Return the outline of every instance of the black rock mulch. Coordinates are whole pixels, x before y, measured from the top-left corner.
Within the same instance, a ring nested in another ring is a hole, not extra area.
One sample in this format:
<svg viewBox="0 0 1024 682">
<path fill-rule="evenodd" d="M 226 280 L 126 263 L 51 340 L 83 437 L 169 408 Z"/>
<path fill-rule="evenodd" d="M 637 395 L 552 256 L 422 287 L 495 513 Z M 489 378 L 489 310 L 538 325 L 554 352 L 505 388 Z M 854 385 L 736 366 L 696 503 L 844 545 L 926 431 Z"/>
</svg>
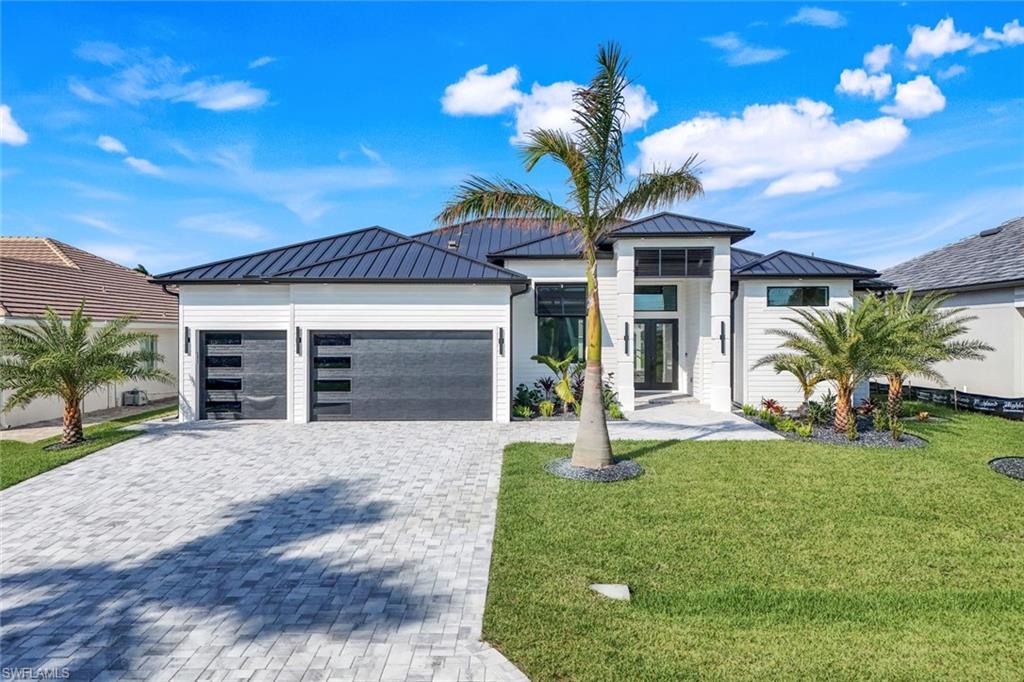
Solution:
<svg viewBox="0 0 1024 682">
<path fill-rule="evenodd" d="M 65 444 L 59 442 L 42 447 L 43 451 L 58 451 L 78 447 L 91 441 L 92 439 L 85 438 L 85 439 L 73 443 Z"/>
<path fill-rule="evenodd" d="M 894 440 L 888 431 L 881 432 L 873 429 L 870 419 L 863 417 L 858 417 L 857 422 L 858 439 L 852 441 L 844 434 L 838 433 L 830 426 L 815 426 L 811 436 L 806 438 L 792 432 L 784 432 L 774 428 L 756 416 L 747 416 L 739 412 L 738 414 L 755 423 L 782 436 L 787 439 L 805 442 L 815 442 L 832 445 L 888 448 L 897 449 L 904 449 L 921 447 L 925 445 L 927 441 L 911 434 L 905 433 L 901 440 Z"/>
<path fill-rule="evenodd" d="M 567 457 L 554 460 L 545 465 L 545 470 L 554 475 L 568 479 L 595 482 L 614 482 L 635 478 L 643 473 L 642 467 L 633 460 L 621 460 L 611 466 L 600 469 L 593 469 L 571 466 L 571 459 Z"/>
<path fill-rule="evenodd" d="M 990 468 L 999 473 L 1010 477 L 1024 481 L 1024 457 L 1017 457 L 1012 456 L 1008 457 L 1001 457 L 993 459 L 989 463 Z"/>
</svg>

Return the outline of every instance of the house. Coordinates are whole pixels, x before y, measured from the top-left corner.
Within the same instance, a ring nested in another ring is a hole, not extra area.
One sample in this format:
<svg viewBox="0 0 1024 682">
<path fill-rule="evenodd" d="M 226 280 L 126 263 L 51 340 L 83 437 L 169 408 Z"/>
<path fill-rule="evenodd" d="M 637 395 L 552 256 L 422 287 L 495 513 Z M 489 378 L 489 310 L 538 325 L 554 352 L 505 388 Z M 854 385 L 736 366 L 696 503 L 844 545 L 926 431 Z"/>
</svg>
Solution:
<svg viewBox="0 0 1024 682">
<path fill-rule="evenodd" d="M 882 276 L 902 291 L 911 290 L 917 293 L 942 292 L 953 294 L 945 306 L 967 308 L 969 313 L 978 318 L 969 324 L 971 338 L 985 342 L 994 348 L 983 361 L 958 361 L 939 363 L 936 368 L 946 380 L 943 386 L 918 378 L 911 379 L 914 386 L 937 388 L 954 388 L 959 391 L 1001 398 L 1019 398 L 1024 395 L 1024 217 L 1019 217 L 887 269 Z"/>
<path fill-rule="evenodd" d="M 131 327 L 151 334 L 150 347 L 165 357 L 165 369 L 177 375 L 177 299 L 160 287 L 149 283 L 145 275 L 54 239 L 42 237 L 0 237 L 0 325 L 30 325 L 34 319 L 42 316 L 46 307 L 52 307 L 66 319 L 80 304 L 98 324 L 129 313 L 137 316 Z M 134 382 L 130 384 L 112 384 L 89 395 L 83 403 L 84 413 L 121 405 L 122 391 L 137 389 L 145 391 L 151 401 L 175 396 L 175 386 L 154 382 Z M 0 413 L 0 425 L 5 428 L 62 417 L 63 403 L 55 398 L 35 399 L 28 405 Z M 1 400 L 6 401 L 7 395 L 5 391 Z"/>
<path fill-rule="evenodd" d="M 474 419 L 508 421 L 516 385 L 531 385 L 547 371 L 530 357 L 538 353 L 559 356 L 584 347 L 584 269 L 573 234 L 525 220 L 480 220 L 411 236 L 373 227 L 166 273 L 153 281 L 179 287 L 181 419 L 265 417 L 301 421 L 341 419 Z M 624 224 L 607 235 L 600 247 L 598 270 L 604 366 L 626 411 L 634 408 L 638 393 L 661 391 L 690 395 L 713 410 L 727 412 L 736 404 L 770 397 L 795 407 L 802 399 L 794 379 L 752 364 L 779 344 L 766 330 L 785 325 L 792 306 L 837 306 L 878 276 L 870 269 L 786 251 L 760 254 L 733 246 L 753 233 L 745 227 L 669 213 L 661 213 Z"/>
</svg>

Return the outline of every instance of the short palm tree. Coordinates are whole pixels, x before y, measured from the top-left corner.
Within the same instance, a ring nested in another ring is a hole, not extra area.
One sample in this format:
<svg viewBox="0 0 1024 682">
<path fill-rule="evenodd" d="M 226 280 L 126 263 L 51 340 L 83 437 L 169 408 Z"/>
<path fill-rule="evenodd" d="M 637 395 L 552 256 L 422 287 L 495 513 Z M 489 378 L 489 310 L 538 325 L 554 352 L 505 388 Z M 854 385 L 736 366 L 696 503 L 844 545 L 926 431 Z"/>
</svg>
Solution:
<svg viewBox="0 0 1024 682">
<path fill-rule="evenodd" d="M 577 360 L 577 350 L 573 347 L 564 358 L 558 358 L 546 355 L 533 355 L 531 359 L 549 368 L 555 376 L 557 380 L 553 387 L 555 395 L 563 402 L 563 412 L 567 413 L 570 407 L 574 405 L 576 401 L 572 388 L 572 369 Z"/>
<path fill-rule="evenodd" d="M 0 387 L 12 391 L 4 407 L 6 411 L 41 397 L 57 396 L 64 401 L 62 445 L 83 441 L 81 403 L 89 393 L 108 384 L 140 380 L 153 380 L 170 383 L 174 380 L 172 375 L 153 366 L 163 357 L 153 352 L 140 349 L 146 334 L 128 330 L 132 317 L 126 316 L 113 320 L 94 330 L 91 317 L 85 315 L 80 305 L 65 323 L 56 311 L 48 307 L 43 318 L 37 319 L 29 326 L 0 326 L 0 344 L 3 356 L 0 360 Z"/>
<path fill-rule="evenodd" d="M 778 358 L 771 363 L 773 368 L 777 374 L 785 372 L 794 376 L 801 388 L 803 399 L 803 408 L 806 412 L 811 397 L 816 386 L 826 380 L 819 364 L 810 356 L 802 355 L 789 355 Z M 755 368 L 769 363 L 759 362 L 754 364 Z"/>
<path fill-rule="evenodd" d="M 572 465 L 597 469 L 614 464 L 601 395 L 602 370 L 600 306 L 597 283 L 597 247 L 608 232 L 632 216 L 702 194 L 702 185 L 696 174 L 696 157 L 691 157 L 680 168 L 642 173 L 626 187 L 623 154 L 624 91 L 630 83 L 625 73 L 627 62 L 616 44 L 608 44 L 598 49 L 598 68 L 589 85 L 574 92 L 574 132 L 540 129 L 529 132 L 521 148 L 525 169 L 529 172 L 544 158 L 563 165 L 568 174 L 568 200 L 565 206 L 523 184 L 503 178 L 492 180 L 474 176 L 463 182 L 435 220 L 444 227 L 479 218 L 540 219 L 553 227 L 570 228 L 578 238 L 585 265 L 587 288 L 586 371 L 579 427 L 572 457 Z"/>
<path fill-rule="evenodd" d="M 836 406 L 834 427 L 837 432 L 846 433 L 851 420 L 853 392 L 856 386 L 878 372 L 882 363 L 882 351 L 888 335 L 888 321 L 882 304 L 872 295 L 857 300 L 854 305 L 842 305 L 838 308 L 818 309 L 793 308 L 798 317 L 783 318 L 797 325 L 798 329 L 773 329 L 768 332 L 783 337 L 780 347 L 790 352 L 773 353 L 760 359 L 756 365 L 774 365 L 780 362 L 792 362 L 796 358 L 806 358 L 818 366 L 825 379 L 833 384 L 836 394 Z"/>
<path fill-rule="evenodd" d="M 935 293 L 915 296 L 911 290 L 902 294 L 890 293 L 885 296 L 882 304 L 891 323 L 889 327 L 892 336 L 886 345 L 886 351 L 883 355 L 882 369 L 888 381 L 887 416 L 890 422 L 899 418 L 902 410 L 902 388 L 908 377 L 916 376 L 943 383 L 945 378 L 933 367 L 937 362 L 961 359 L 982 360 L 985 352 L 993 351 L 992 347 L 980 341 L 961 338 L 969 331 L 968 323 L 977 317 L 965 314 L 966 308 L 942 306 L 951 295 Z"/>
</svg>

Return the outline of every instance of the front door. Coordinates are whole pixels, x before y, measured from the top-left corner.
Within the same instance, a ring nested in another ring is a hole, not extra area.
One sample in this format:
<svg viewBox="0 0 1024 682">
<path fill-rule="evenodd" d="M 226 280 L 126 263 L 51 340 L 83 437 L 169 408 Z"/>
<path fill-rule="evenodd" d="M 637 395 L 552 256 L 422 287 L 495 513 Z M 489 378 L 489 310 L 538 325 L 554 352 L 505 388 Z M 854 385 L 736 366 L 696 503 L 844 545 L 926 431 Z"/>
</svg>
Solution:
<svg viewBox="0 0 1024 682">
<path fill-rule="evenodd" d="M 634 390 L 671 390 L 677 387 L 678 365 L 677 332 L 678 321 L 665 319 L 634 320 Z"/>
</svg>

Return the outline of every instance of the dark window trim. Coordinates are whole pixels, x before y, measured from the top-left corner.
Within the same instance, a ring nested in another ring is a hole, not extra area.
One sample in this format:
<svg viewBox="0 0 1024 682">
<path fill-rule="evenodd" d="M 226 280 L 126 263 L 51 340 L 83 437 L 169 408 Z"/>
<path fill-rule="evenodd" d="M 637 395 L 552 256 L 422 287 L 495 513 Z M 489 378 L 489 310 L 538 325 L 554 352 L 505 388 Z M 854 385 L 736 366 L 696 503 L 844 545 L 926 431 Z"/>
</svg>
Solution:
<svg viewBox="0 0 1024 682">
<path fill-rule="evenodd" d="M 584 312 L 586 309 L 586 282 L 543 282 L 534 285 L 534 313 L 536 317 L 580 317 L 580 315 L 570 315 L 564 313 L 564 301 L 562 304 L 562 314 L 545 313 L 543 314 L 539 313 L 540 303 L 539 299 L 541 288 L 556 288 L 563 290 L 567 287 L 582 287 L 584 291 Z"/>
<path fill-rule="evenodd" d="M 788 286 L 768 286 L 766 292 L 766 301 L 767 307 L 828 307 L 830 304 L 830 287 L 818 285 L 790 285 Z M 771 300 L 772 291 L 780 289 L 801 290 L 801 303 L 773 304 Z M 809 304 L 804 302 L 805 297 L 802 293 L 812 289 L 825 290 L 825 300 L 824 304 Z"/>
<path fill-rule="evenodd" d="M 638 279 L 657 278 L 709 278 L 713 276 L 714 264 L 714 247 L 666 247 L 664 248 L 640 248 L 634 249 L 634 278 Z M 637 253 L 658 253 L 658 270 L 656 274 L 641 274 L 637 273 L 638 263 L 636 257 Z M 682 253 L 683 274 L 664 274 L 663 259 L 663 252 L 671 252 Z M 705 273 L 689 274 L 690 252 L 702 252 L 709 257 L 709 271 Z"/>
<path fill-rule="evenodd" d="M 634 311 L 643 313 L 652 312 L 678 312 L 678 285 L 672 284 L 649 284 L 645 285 L 634 285 Z M 641 310 L 637 308 L 635 303 L 637 295 L 655 295 L 652 293 L 645 294 L 638 291 L 640 289 L 658 289 L 663 290 L 657 293 L 661 296 L 664 304 L 665 298 L 665 289 L 671 289 L 675 291 L 675 295 L 673 298 L 674 306 L 671 308 L 663 307 L 659 309 Z"/>
</svg>

